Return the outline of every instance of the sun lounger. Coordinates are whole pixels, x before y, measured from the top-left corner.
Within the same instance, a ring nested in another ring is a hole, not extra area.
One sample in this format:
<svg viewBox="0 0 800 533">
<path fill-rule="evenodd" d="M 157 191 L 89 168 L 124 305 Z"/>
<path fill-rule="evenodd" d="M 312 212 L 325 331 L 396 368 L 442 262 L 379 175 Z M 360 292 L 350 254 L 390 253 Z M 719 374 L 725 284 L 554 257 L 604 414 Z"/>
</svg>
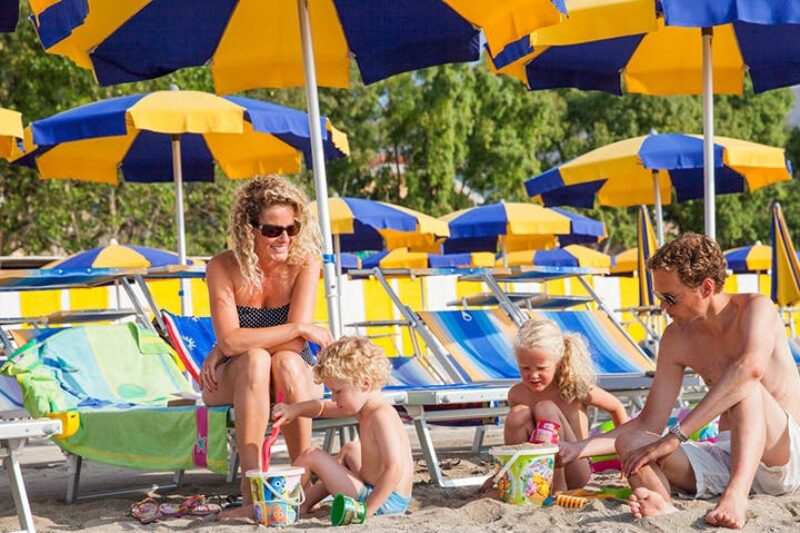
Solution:
<svg viewBox="0 0 800 533">
<path fill-rule="evenodd" d="M 112 465 L 159 471 L 170 470 L 179 471 L 196 466 L 204 466 L 225 473 L 227 452 L 226 431 L 227 409 L 190 406 L 167 407 L 173 399 L 193 392 L 178 368 L 176 357 L 169 347 L 155 334 L 132 323 L 117 325 L 98 325 L 67 328 L 45 339 L 36 339 L 15 353 L 2 369 L 4 374 L 14 376 L 23 390 L 25 408 L 34 416 L 73 409 L 80 412 L 80 430 L 74 435 L 56 442 L 67 454 L 71 473 L 65 498 L 70 504 L 77 498 L 83 458 Z"/>
<path fill-rule="evenodd" d="M 44 437 L 61 433 L 61 422 L 57 420 L 42 419 L 40 420 L 0 421 L 0 457 L 10 481 L 11 493 L 20 523 L 24 531 L 34 533 L 35 528 L 18 456 L 22 452 L 24 445 L 29 438 Z"/>
</svg>

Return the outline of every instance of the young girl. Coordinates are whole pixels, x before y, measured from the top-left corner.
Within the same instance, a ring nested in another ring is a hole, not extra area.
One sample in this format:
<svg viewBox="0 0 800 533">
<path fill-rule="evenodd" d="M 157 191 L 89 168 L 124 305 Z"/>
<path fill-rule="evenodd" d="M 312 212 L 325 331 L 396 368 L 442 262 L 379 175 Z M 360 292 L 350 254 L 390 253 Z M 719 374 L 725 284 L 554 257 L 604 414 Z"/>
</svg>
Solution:
<svg viewBox="0 0 800 533">
<path fill-rule="evenodd" d="M 587 438 L 589 430 L 587 407 L 592 406 L 607 411 L 617 427 L 626 422 L 628 417 L 622 404 L 618 399 L 595 384 L 595 376 L 590 354 L 584 340 L 577 334 L 564 335 L 554 321 L 531 319 L 522 325 L 514 341 L 515 354 L 520 370 L 521 382 L 512 387 L 508 396 L 510 410 L 504 430 L 504 440 L 507 445 L 523 443 L 532 439 L 538 426 L 554 430 L 557 423 L 558 440 L 572 442 Z M 589 480 L 591 473 L 588 458 L 554 469 L 553 489 L 557 491 L 583 487 Z"/>
</svg>

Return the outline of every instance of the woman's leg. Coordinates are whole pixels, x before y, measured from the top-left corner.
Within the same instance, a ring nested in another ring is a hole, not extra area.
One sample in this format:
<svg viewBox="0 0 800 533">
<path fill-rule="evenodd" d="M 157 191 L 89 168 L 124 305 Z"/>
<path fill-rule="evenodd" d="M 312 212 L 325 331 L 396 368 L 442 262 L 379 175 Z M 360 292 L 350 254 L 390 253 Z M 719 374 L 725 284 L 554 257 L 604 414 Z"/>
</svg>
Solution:
<svg viewBox="0 0 800 533">
<path fill-rule="evenodd" d="M 280 351 L 272 355 L 273 398 L 279 391 L 285 392 L 285 403 L 295 403 L 321 397 L 322 393 L 321 388 L 313 383 L 311 367 L 296 352 L 288 351 Z M 281 427 L 287 446 L 289 455 L 292 463 L 306 450 L 311 447 L 311 419 L 301 418 Z"/>
<path fill-rule="evenodd" d="M 205 388 L 202 396 L 207 405 L 217 405 L 234 404 L 236 435 L 241 467 L 241 489 L 245 506 L 252 503 L 250 493 L 245 474 L 249 470 L 258 469 L 260 449 L 267 425 L 270 409 L 270 376 L 271 358 L 269 353 L 262 349 L 252 349 L 231 359 L 219 369 L 219 389 L 210 394 Z"/>
</svg>

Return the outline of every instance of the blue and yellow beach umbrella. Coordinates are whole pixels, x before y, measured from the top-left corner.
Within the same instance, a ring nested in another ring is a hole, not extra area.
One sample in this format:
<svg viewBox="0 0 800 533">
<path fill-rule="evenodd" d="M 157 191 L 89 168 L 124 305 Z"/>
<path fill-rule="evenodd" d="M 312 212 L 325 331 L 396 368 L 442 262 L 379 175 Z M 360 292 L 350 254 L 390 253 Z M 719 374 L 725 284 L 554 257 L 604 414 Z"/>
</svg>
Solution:
<svg viewBox="0 0 800 533">
<path fill-rule="evenodd" d="M 567 205 L 577 207 L 592 207 L 596 200 L 600 205 L 622 207 L 637 205 L 655 205 L 658 234 L 663 240 L 661 205 L 671 203 L 673 188 L 679 202 L 704 197 L 704 152 L 702 135 L 672 133 L 668 134 L 652 134 L 620 141 L 598 148 L 527 180 L 525 184 L 528 194 L 546 206 Z M 731 193 L 756 190 L 770 184 L 791 179 L 791 166 L 783 149 L 746 141 L 717 136 L 714 140 L 713 159 L 715 168 L 716 193 Z"/>
<path fill-rule="evenodd" d="M 773 301 L 782 307 L 793 305 L 800 301 L 800 263 L 779 203 L 775 202 L 772 208 L 772 267 L 771 296 Z"/>
<path fill-rule="evenodd" d="M 217 92 L 225 94 L 253 88 L 302 86 L 305 81 L 297 0 L 276 0 L 266 3 L 256 0 L 32 0 L 33 19 L 42 44 L 48 52 L 65 55 L 81 67 L 92 69 L 101 84 L 107 85 L 155 78 L 185 67 L 209 65 Z M 481 0 L 315 0 L 308 7 L 318 85 L 334 87 L 348 87 L 351 58 L 355 60 L 365 84 L 375 82 L 395 74 L 446 63 L 477 61 L 480 53 L 480 28 L 484 29 L 489 48 L 498 52 L 504 45 L 542 27 L 558 23 L 566 11 L 563 0 L 515 0 L 488 4 Z"/>
<path fill-rule="evenodd" d="M 588 247 L 579 245 L 569 245 L 562 248 L 557 248 L 549 250 L 533 250 L 509 252 L 507 256 L 507 266 L 527 266 L 531 265 L 538 266 L 579 267 L 592 268 L 602 268 L 609 269 L 613 264 L 613 257 Z M 497 266 L 503 266 L 503 259 L 499 258 L 496 263 Z"/>
<path fill-rule="evenodd" d="M 657 305 L 654 292 L 653 285 L 652 274 L 647 267 L 647 263 L 658 248 L 656 237 L 653 230 L 649 215 L 645 206 L 640 206 L 637 215 L 637 272 L 639 287 L 639 305 L 642 307 L 651 307 Z"/>
<path fill-rule="evenodd" d="M 621 94 L 624 87 L 628 92 L 663 95 L 684 94 L 703 94 L 704 152 L 709 163 L 712 157 L 713 129 L 713 94 L 742 94 L 745 74 L 749 73 L 754 92 L 800 84 L 800 2 L 784 0 L 762 0 L 758 2 L 743 2 L 739 0 L 661 0 L 654 5 L 659 9 L 658 30 L 629 35 L 608 37 L 573 45 L 532 45 L 529 38 L 504 52 L 501 58 L 496 58 L 495 65 L 499 70 L 521 79 L 533 90 L 567 87 Z M 715 165 L 707 164 L 705 168 L 705 225 L 707 234 L 715 236 Z M 592 21 L 614 22 L 597 16 Z"/>
<path fill-rule="evenodd" d="M 151 247 L 132 245 L 108 244 L 110 245 L 93 248 L 47 264 L 43 268 L 79 269 L 84 268 L 92 268 L 155 267 L 180 264 L 179 257 L 175 253 Z M 187 260 L 189 265 L 195 263 L 191 260 Z"/>
<path fill-rule="evenodd" d="M 15 31 L 18 22 L 19 14 L 19 0 L 0 0 L 0 33 L 12 32 Z"/>
<path fill-rule="evenodd" d="M 637 271 L 638 261 L 638 247 L 634 247 L 623 251 L 613 256 L 614 263 L 610 270 L 610 274 L 619 274 L 623 275 L 628 274 L 632 274 Z"/>
<path fill-rule="evenodd" d="M 332 234 L 340 241 L 340 251 L 355 252 L 359 251 L 391 249 L 405 247 L 415 251 L 438 251 L 442 240 L 450 235 L 448 226 L 445 222 L 420 212 L 405 207 L 368 199 L 345 197 L 334 197 L 328 199 Z"/>
<path fill-rule="evenodd" d="M 531 203 L 504 203 L 484 204 L 455 212 L 440 218 L 449 224 L 450 238 L 444 242 L 444 252 L 449 253 L 468 252 L 472 251 L 509 252 L 519 250 L 554 248 L 558 243 L 564 245 L 581 242 L 596 242 L 606 236 L 605 225 L 599 221 L 561 209 L 550 209 Z"/>
<path fill-rule="evenodd" d="M 22 140 L 24 134 L 21 114 L 16 111 L 0 108 L 0 158 L 11 158 L 18 154 L 17 143 Z"/>
<path fill-rule="evenodd" d="M 440 254 L 422 252 L 413 252 L 404 247 L 393 250 L 382 251 L 367 258 L 362 261 L 362 268 L 403 269 L 441 268 L 474 268 L 481 267 L 492 268 L 495 263 L 495 257 L 493 253 L 487 252 Z"/>
<path fill-rule="evenodd" d="M 725 251 L 724 254 L 727 264 L 728 269 L 736 273 L 761 272 L 765 272 L 771 268 L 772 260 L 772 247 L 758 242 L 754 245 L 739 247 Z"/>
<path fill-rule="evenodd" d="M 116 184 L 120 172 L 127 182 L 170 182 L 175 179 L 174 140 L 178 139 L 182 180 L 213 182 L 215 162 L 229 178 L 248 178 L 261 173 L 294 173 L 300 171 L 303 155 L 310 166 L 310 134 L 307 113 L 271 103 L 240 97 L 221 97 L 200 91 L 159 91 L 98 101 L 34 122 L 26 129 L 25 154 L 17 163 L 37 168 L 42 178 L 67 178 Z M 324 118 L 321 122 L 325 152 L 329 159 L 342 157 L 348 154 L 347 138 Z"/>
</svg>

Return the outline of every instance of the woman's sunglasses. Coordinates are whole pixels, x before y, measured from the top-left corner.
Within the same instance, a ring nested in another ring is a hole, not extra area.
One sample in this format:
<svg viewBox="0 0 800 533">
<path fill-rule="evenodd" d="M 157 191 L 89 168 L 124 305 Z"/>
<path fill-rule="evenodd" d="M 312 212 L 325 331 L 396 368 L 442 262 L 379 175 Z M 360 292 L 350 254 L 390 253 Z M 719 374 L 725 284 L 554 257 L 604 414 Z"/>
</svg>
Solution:
<svg viewBox="0 0 800 533">
<path fill-rule="evenodd" d="M 252 224 L 255 228 L 259 229 L 262 236 L 270 238 L 277 238 L 285 231 L 289 237 L 295 237 L 300 231 L 302 226 L 299 221 L 295 221 L 294 223 L 288 226 L 284 226 L 271 224 L 262 224 L 264 225 Z"/>
</svg>

